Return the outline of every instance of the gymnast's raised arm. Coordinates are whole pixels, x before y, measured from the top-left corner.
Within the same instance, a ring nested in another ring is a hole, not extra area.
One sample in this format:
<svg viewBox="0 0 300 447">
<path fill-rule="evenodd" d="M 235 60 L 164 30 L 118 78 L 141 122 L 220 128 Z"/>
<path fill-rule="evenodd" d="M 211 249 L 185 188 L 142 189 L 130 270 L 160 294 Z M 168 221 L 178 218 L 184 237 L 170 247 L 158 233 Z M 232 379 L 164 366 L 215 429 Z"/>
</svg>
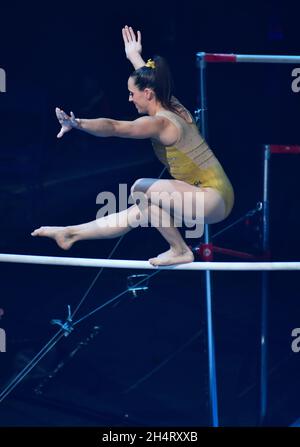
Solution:
<svg viewBox="0 0 300 447">
<path fill-rule="evenodd" d="M 145 62 L 142 57 L 141 31 L 134 32 L 133 28 L 126 25 L 122 30 L 122 34 L 124 43 L 126 57 L 132 64 L 135 70 L 145 65 Z"/>
<path fill-rule="evenodd" d="M 122 34 L 124 43 L 126 57 L 132 64 L 135 70 L 145 65 L 146 64 L 142 56 L 142 45 L 141 41 L 142 41 L 141 31 L 137 30 L 136 34 L 133 28 L 126 25 L 122 30 Z M 178 99 L 172 94 L 171 102 L 175 109 L 180 113 L 185 109 Z"/>
</svg>

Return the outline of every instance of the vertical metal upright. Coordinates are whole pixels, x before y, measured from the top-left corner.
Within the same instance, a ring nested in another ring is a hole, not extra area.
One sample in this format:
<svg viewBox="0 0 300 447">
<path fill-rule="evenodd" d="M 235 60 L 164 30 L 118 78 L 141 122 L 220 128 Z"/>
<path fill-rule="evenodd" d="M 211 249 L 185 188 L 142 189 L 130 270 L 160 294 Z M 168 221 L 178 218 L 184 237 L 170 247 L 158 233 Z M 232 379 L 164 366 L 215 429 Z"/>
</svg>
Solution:
<svg viewBox="0 0 300 447">
<path fill-rule="evenodd" d="M 212 423 L 213 428 L 219 426 L 218 408 L 217 385 L 216 370 L 215 351 L 214 334 L 212 308 L 212 290 L 211 271 L 205 270 L 205 277 L 206 306 L 207 316 L 207 327 L 208 349 L 209 377 L 209 389 L 210 407 Z M 200 104 L 199 117 L 201 133 L 206 140 L 208 138 L 207 123 L 207 112 L 206 89 L 206 68 L 205 53 L 197 53 L 197 61 L 200 72 L 200 98 L 199 100 Z M 204 228 L 204 240 L 205 244 L 208 244 L 210 240 L 210 235 L 209 226 L 206 224 Z"/>
<path fill-rule="evenodd" d="M 267 381 L 268 359 L 267 357 L 268 353 L 267 339 L 268 325 L 268 304 L 269 282 L 269 272 L 265 271 L 262 271 L 261 286 L 261 317 L 260 340 L 260 346 L 261 350 L 260 355 L 260 410 L 259 419 L 260 425 L 263 425 L 266 416 L 268 391 Z M 263 175 L 263 205 L 262 244 L 263 255 L 266 259 L 264 260 L 269 260 L 269 251 L 270 247 L 269 242 L 269 164 L 271 153 L 269 145 L 265 145 L 264 148 Z"/>
</svg>

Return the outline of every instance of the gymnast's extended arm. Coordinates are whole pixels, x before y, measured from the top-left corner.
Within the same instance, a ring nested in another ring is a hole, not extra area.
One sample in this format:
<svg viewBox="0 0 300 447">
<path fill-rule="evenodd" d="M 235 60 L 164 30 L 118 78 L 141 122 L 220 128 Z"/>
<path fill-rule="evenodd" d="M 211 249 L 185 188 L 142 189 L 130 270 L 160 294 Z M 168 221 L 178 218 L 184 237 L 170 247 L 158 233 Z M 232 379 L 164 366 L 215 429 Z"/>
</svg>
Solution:
<svg viewBox="0 0 300 447">
<path fill-rule="evenodd" d="M 159 139 L 161 133 L 165 130 L 167 122 L 163 117 L 145 116 L 132 121 L 123 121 L 106 118 L 88 119 L 76 119 L 72 111 L 69 117 L 63 110 L 56 108 L 56 115 L 61 125 L 61 129 L 57 137 L 60 138 L 67 132 L 74 128 L 88 133 L 98 137 L 116 137 L 141 139 L 152 138 Z"/>
</svg>

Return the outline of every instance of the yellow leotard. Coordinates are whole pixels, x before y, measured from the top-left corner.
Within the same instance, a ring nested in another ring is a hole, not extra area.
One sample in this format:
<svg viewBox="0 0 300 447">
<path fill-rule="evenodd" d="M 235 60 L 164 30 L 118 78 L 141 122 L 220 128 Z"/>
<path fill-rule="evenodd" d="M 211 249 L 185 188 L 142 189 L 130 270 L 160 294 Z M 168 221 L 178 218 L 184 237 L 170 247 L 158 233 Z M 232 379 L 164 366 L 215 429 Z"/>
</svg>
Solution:
<svg viewBox="0 0 300 447">
<path fill-rule="evenodd" d="M 170 120 L 179 130 L 179 137 L 176 143 L 172 146 L 165 146 L 154 140 L 152 140 L 153 147 L 157 157 L 167 168 L 171 176 L 177 180 L 181 180 L 196 186 L 214 188 L 220 193 L 224 200 L 226 208 L 226 216 L 230 213 L 234 202 L 234 192 L 231 184 L 221 165 L 204 139 L 199 132 L 197 125 L 190 115 L 190 122 L 173 112 L 164 110 L 157 113 L 156 116 L 163 116 Z"/>
</svg>

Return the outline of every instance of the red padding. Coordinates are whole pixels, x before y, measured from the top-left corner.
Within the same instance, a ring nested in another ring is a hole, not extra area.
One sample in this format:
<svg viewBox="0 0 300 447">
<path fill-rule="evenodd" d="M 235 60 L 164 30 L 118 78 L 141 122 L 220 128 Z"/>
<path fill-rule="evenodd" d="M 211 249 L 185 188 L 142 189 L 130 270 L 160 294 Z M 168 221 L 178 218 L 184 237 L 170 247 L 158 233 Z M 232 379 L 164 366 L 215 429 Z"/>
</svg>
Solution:
<svg viewBox="0 0 300 447">
<path fill-rule="evenodd" d="M 219 54 L 207 53 L 206 55 L 205 53 L 204 60 L 207 62 L 226 62 L 226 63 L 230 62 L 232 63 L 237 62 L 237 60 L 236 55 L 232 54 Z"/>
<path fill-rule="evenodd" d="M 202 243 L 200 247 L 200 249 L 199 254 L 203 261 L 208 262 L 212 262 L 213 260 L 213 244 L 211 243 Z"/>
<path fill-rule="evenodd" d="M 300 152 L 300 146 L 292 145 L 293 146 L 277 145 L 271 145 L 269 146 L 271 154 L 272 153 L 278 153 L 276 154 L 282 153 L 280 154 L 286 153 L 284 154 L 288 153 L 299 154 Z"/>
<path fill-rule="evenodd" d="M 221 247 L 213 246 L 213 252 L 215 253 L 219 253 L 242 259 L 254 259 L 252 260 L 259 258 L 257 257 L 259 256 L 248 253 Z"/>
</svg>

